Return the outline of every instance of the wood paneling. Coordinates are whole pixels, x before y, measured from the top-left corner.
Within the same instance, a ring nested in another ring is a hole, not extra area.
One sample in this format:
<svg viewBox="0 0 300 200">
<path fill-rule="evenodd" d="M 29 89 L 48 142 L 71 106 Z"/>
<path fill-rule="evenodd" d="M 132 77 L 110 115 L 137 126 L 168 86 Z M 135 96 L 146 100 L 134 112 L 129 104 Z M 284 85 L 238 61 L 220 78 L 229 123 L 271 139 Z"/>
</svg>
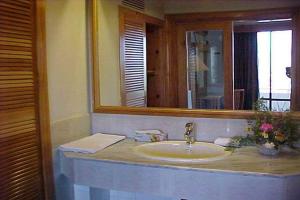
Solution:
<svg viewBox="0 0 300 200">
<path fill-rule="evenodd" d="M 53 199 L 46 193 L 47 189 L 51 190 L 52 184 L 46 185 L 50 188 L 46 188 L 45 180 L 48 179 L 43 172 L 46 168 L 51 169 L 51 160 L 47 159 L 47 166 L 44 161 L 49 155 L 44 154 L 42 150 L 45 146 L 41 139 L 50 133 L 44 131 L 46 126 L 41 127 L 41 117 L 47 117 L 46 113 L 39 113 L 41 107 L 48 106 L 39 100 L 44 96 L 38 88 L 45 83 L 39 79 L 39 70 L 46 66 L 40 66 L 37 58 L 41 59 L 41 55 L 45 49 L 42 48 L 37 51 L 37 40 L 44 31 L 40 26 L 41 33 L 37 33 L 37 21 L 41 19 L 35 14 L 45 12 L 37 6 L 44 1 L 24 0 L 1 0 L 0 5 L 0 178 L 1 182 L 0 189 L 0 199 Z M 47 146 L 46 152 L 51 152 L 51 147 Z M 52 180 L 52 172 L 47 174 Z M 39 45 L 44 44 L 41 40 Z"/>
<path fill-rule="evenodd" d="M 165 48 L 164 43 L 165 45 L 164 38 L 164 28 L 160 26 L 154 24 L 150 24 L 146 23 L 146 37 L 147 67 L 147 107 L 166 107 L 165 85 L 165 79 L 166 75 L 165 70 Z"/>
</svg>

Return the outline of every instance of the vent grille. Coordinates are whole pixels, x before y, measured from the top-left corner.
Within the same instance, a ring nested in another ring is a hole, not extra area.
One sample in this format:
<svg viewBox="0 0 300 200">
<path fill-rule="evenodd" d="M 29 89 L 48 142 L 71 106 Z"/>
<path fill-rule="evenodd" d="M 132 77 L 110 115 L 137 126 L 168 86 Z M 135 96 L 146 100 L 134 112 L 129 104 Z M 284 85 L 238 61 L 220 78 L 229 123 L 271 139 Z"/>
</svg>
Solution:
<svg viewBox="0 0 300 200">
<path fill-rule="evenodd" d="M 132 8 L 137 10 L 142 11 L 144 12 L 145 8 L 145 1 L 143 0 L 122 0 L 122 5 L 126 6 L 127 7 Z"/>
</svg>

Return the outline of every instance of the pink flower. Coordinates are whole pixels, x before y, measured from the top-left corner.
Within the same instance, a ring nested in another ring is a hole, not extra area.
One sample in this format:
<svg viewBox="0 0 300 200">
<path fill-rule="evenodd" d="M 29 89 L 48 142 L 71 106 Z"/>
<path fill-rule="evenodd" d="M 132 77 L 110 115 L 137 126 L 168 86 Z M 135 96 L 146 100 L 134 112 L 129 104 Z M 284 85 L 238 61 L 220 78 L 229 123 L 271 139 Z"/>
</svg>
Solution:
<svg viewBox="0 0 300 200">
<path fill-rule="evenodd" d="M 260 126 L 260 130 L 264 132 L 269 132 L 273 130 L 273 128 L 272 124 L 266 123 L 264 123 Z"/>
</svg>

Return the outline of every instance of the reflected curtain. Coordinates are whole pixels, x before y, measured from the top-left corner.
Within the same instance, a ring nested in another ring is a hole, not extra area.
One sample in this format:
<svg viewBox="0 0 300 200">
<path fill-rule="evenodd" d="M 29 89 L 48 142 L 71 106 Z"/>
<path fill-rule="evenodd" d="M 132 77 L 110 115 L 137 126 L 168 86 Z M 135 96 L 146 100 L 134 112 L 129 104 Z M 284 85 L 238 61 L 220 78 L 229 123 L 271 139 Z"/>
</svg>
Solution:
<svg viewBox="0 0 300 200">
<path fill-rule="evenodd" d="M 241 33 L 235 33 L 234 36 L 234 89 L 244 89 L 244 96 L 243 109 L 247 110 L 252 109 L 254 103 L 257 101 L 259 92 L 258 77 L 257 51 L 257 32 L 243 32 Z"/>
</svg>

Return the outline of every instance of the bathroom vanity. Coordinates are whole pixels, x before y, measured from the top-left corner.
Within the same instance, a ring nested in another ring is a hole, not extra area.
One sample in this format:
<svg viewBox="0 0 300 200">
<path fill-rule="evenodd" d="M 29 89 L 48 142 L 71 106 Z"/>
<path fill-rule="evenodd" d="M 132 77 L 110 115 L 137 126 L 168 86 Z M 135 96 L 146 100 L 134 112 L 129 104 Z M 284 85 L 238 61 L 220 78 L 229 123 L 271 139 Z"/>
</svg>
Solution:
<svg viewBox="0 0 300 200">
<path fill-rule="evenodd" d="M 218 160 L 194 163 L 161 161 L 142 157 L 134 152 L 134 148 L 142 143 L 127 139 L 94 154 L 85 154 L 70 152 L 61 152 L 61 172 L 74 184 L 87 186 L 91 188 L 96 192 L 99 187 L 98 196 L 102 192 L 113 190 L 142 193 L 147 194 L 153 194 L 164 197 L 171 197 L 174 199 L 203 200 L 264 200 L 268 199 L 277 200 L 296 200 L 300 199 L 300 152 L 286 153 L 282 153 L 277 157 L 267 157 L 260 155 L 255 147 L 246 147 L 235 150 L 231 155 Z"/>
</svg>

